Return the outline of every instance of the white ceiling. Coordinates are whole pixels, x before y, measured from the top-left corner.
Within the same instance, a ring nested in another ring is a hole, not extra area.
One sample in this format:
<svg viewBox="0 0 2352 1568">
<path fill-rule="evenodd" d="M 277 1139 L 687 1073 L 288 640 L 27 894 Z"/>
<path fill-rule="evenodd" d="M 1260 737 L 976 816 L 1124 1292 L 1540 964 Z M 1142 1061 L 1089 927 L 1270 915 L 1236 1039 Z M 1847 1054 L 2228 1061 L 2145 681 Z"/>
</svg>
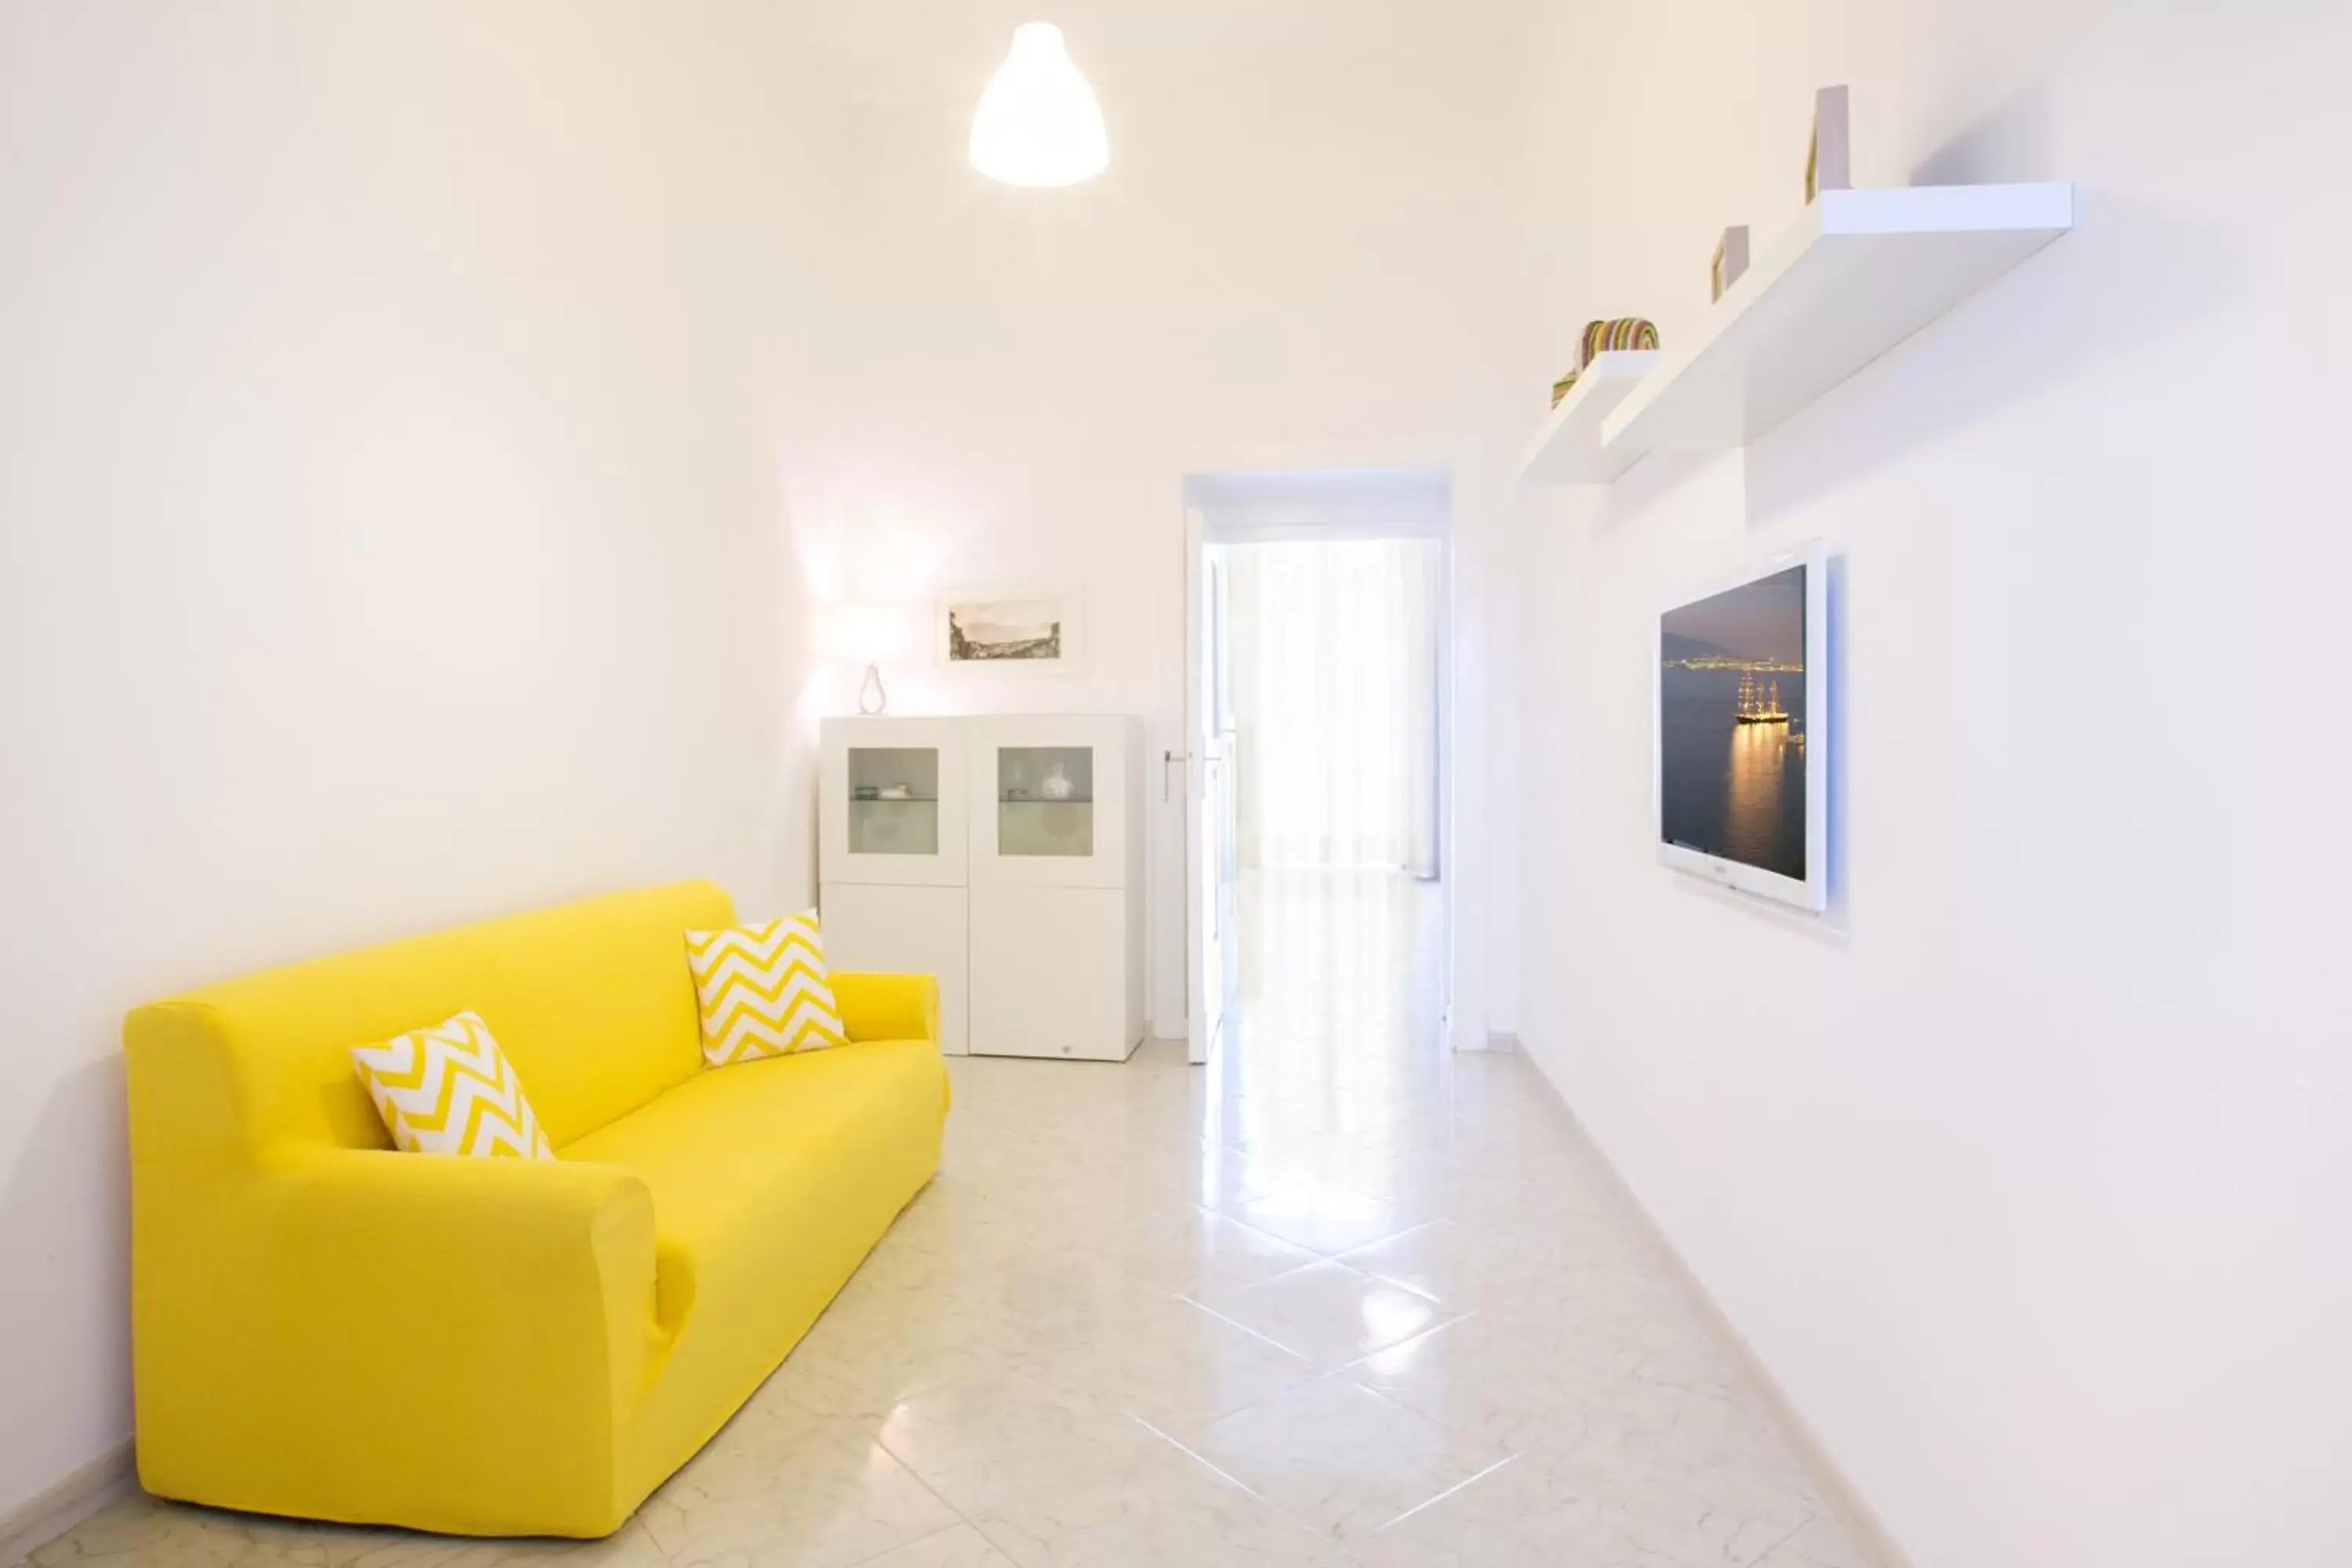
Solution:
<svg viewBox="0 0 2352 1568">
<path fill-rule="evenodd" d="M 1004 55 L 1013 28 L 1024 21 L 1046 20 L 1063 27 L 1072 57 L 1102 92 L 1126 77 L 1150 78 L 1153 67 L 1223 59 L 1244 75 L 1270 58 L 1295 59 L 1306 69 L 1317 60 L 1374 56 L 1438 56 L 1461 48 L 1485 48 L 1524 11 L 1520 0 L 903 0 L 852 4 L 802 1 L 792 8 L 793 31 L 837 68 L 836 87 L 854 102 L 893 100 L 902 92 L 954 87 L 975 95 Z"/>
</svg>

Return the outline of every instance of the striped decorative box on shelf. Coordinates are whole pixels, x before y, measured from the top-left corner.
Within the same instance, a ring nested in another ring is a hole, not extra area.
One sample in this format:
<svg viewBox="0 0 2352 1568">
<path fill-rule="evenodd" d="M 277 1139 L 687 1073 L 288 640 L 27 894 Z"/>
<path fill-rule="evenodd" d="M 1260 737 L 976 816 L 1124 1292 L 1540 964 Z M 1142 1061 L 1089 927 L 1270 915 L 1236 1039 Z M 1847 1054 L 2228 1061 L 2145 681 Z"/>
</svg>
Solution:
<svg viewBox="0 0 2352 1568">
<path fill-rule="evenodd" d="M 1657 330 L 1647 319 L 1628 317 L 1590 321 L 1584 330 L 1580 352 L 1579 371 L 1589 367 L 1598 353 L 1607 352 L 1657 349 L 1659 342 Z"/>
<path fill-rule="evenodd" d="M 1645 319 L 1630 317 L 1591 321 L 1582 331 L 1577 365 L 1552 384 L 1551 405 L 1556 409 L 1576 385 L 1582 373 L 1590 368 L 1600 353 L 1635 350 L 1655 350 L 1659 343 L 1655 326 Z"/>
</svg>

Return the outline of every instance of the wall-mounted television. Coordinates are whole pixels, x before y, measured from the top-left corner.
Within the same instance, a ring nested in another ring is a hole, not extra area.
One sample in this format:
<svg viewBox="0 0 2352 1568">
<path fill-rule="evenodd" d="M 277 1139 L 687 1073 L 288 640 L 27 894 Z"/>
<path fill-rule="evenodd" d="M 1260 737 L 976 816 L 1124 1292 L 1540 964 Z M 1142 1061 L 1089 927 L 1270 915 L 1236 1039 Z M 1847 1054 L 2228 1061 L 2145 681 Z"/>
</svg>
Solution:
<svg viewBox="0 0 2352 1568">
<path fill-rule="evenodd" d="M 1825 552 L 1817 544 L 1767 562 L 1662 611 L 1657 625 L 1654 774 L 1660 859 L 1669 866 L 1739 890 L 1818 910 L 1827 907 L 1827 592 Z"/>
</svg>

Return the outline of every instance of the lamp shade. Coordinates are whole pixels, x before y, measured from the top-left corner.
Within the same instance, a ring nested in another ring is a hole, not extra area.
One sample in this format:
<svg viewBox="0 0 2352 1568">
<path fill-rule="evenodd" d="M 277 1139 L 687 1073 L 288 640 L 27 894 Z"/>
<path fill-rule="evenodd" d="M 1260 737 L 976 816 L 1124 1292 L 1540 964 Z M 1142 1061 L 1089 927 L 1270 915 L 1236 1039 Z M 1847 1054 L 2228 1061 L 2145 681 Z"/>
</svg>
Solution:
<svg viewBox="0 0 2352 1568">
<path fill-rule="evenodd" d="M 886 605 L 840 605 L 828 612 L 823 624 L 823 643 L 829 656 L 847 663 L 861 664 L 889 662 L 899 657 L 905 646 L 904 621 L 897 610 Z"/>
<path fill-rule="evenodd" d="M 978 171 L 998 180 L 1023 186 L 1047 187 L 1073 184 L 1101 173 L 1108 161 L 1107 132 L 1095 94 L 1069 58 L 1059 27 L 1034 21 L 1016 28 L 1009 54 L 983 92 L 974 120 L 970 146 L 970 161 Z"/>
</svg>

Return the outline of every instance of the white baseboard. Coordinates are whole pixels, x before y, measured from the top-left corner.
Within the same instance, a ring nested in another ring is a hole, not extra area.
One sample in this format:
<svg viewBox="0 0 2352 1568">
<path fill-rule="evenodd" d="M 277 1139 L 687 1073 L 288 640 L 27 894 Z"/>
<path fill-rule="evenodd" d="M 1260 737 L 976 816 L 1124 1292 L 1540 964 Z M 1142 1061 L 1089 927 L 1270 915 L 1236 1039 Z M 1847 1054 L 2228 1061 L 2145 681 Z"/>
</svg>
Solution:
<svg viewBox="0 0 2352 1568">
<path fill-rule="evenodd" d="M 25 1562 L 32 1552 L 64 1534 L 95 1512 L 135 1489 L 136 1473 L 131 1443 L 127 1440 L 13 1509 L 0 1513 L 0 1568 L 12 1568 Z"/>
<path fill-rule="evenodd" d="M 1875 1512 L 1790 1400 L 1783 1387 L 1708 1290 L 1599 1142 L 1591 1134 L 1549 1075 L 1537 1063 L 1534 1074 L 1595 1155 L 1600 1167 L 1660 1248 L 1712 1327 L 1732 1349 L 1748 1376 L 1763 1393 L 1814 1473 L 1824 1484 L 1827 1501 L 1875 1568 L 1914 1568 L 1911 1560 L 1894 1540 Z"/>
<path fill-rule="evenodd" d="M 1522 1046 L 1516 1033 L 1506 1031 L 1495 1031 L 1489 1033 L 1486 1047 L 1489 1051 L 1510 1054 L 1522 1054 Z"/>
</svg>

